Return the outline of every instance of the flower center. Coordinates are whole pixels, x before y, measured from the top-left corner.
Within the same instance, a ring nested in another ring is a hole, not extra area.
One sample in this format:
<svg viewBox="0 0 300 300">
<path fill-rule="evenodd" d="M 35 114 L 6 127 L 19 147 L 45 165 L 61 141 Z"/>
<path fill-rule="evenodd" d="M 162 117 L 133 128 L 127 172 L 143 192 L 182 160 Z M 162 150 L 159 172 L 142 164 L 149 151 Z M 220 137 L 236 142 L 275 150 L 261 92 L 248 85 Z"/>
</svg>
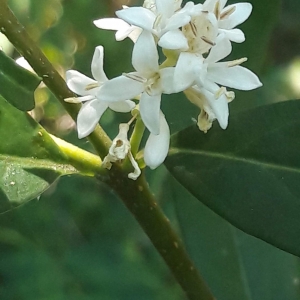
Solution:
<svg viewBox="0 0 300 300">
<path fill-rule="evenodd" d="M 189 24 L 185 25 L 182 30 L 187 38 L 189 46 L 189 51 L 194 52 L 201 54 L 208 52 L 211 47 L 215 44 L 214 42 L 217 36 L 218 30 L 216 24 L 216 19 L 213 13 L 203 12 L 202 13 L 192 18 Z"/>
</svg>

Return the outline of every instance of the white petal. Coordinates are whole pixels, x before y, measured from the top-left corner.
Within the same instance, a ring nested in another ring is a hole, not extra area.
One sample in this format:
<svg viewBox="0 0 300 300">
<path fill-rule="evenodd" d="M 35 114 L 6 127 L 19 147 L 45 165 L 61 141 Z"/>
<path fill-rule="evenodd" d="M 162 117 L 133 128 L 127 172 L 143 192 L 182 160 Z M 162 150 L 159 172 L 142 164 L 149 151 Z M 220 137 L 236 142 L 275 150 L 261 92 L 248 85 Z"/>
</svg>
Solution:
<svg viewBox="0 0 300 300">
<path fill-rule="evenodd" d="M 158 43 L 159 46 L 165 49 L 177 50 L 178 49 L 183 50 L 187 50 L 188 48 L 188 43 L 186 38 L 182 32 L 183 31 L 177 30 L 171 30 L 173 31 L 169 31 L 163 35 L 160 39 Z"/>
<path fill-rule="evenodd" d="M 118 30 L 115 35 L 115 37 L 117 41 L 121 41 L 128 37 L 135 43 L 137 40 L 142 31 L 142 29 L 133 25 L 129 25 L 131 26 L 125 29 L 119 30 Z"/>
<path fill-rule="evenodd" d="M 199 4 L 199 3 L 195 5 L 192 1 L 190 1 L 185 4 L 185 5 L 180 11 L 180 13 L 186 13 L 190 15 L 191 16 L 197 16 L 202 13 L 205 9 L 204 9 L 202 4 Z M 206 10 L 207 11 L 207 8 Z"/>
<path fill-rule="evenodd" d="M 95 20 L 94 23 L 98 28 L 111 30 L 115 30 L 117 31 L 115 35 L 117 41 L 121 41 L 128 37 L 135 42 L 141 31 L 141 29 L 135 26 L 129 25 L 128 23 L 121 19 L 117 18 L 105 18 L 103 19 Z"/>
<path fill-rule="evenodd" d="M 208 101 L 208 103 L 211 109 L 215 115 L 218 121 L 220 126 L 222 129 L 226 129 L 228 125 L 228 120 L 229 112 L 228 105 L 228 101 L 225 95 L 221 95 L 217 100 L 213 94 L 203 89 L 202 92 Z"/>
<path fill-rule="evenodd" d="M 216 41 L 216 45 L 212 47 L 208 56 L 205 60 L 205 63 L 213 63 L 218 61 L 226 57 L 231 53 L 232 49 L 232 47 L 230 41 L 223 35 L 219 35 Z"/>
<path fill-rule="evenodd" d="M 84 96 L 78 97 L 73 97 L 65 98 L 64 101 L 70 103 L 79 103 L 92 100 L 97 98 L 93 95 L 88 95 Z"/>
<path fill-rule="evenodd" d="M 150 134 L 150 135 L 146 143 L 145 149 L 144 152 L 144 160 L 147 166 L 148 166 L 152 169 L 154 169 L 163 163 L 168 153 L 169 147 L 170 136 L 170 132 L 169 127 L 163 114 L 160 111 L 160 134 L 158 135 Z"/>
<path fill-rule="evenodd" d="M 87 86 L 91 84 L 97 84 L 97 81 L 94 80 L 77 71 L 73 70 L 68 70 L 66 73 L 66 83 L 70 90 L 77 94 L 82 96 L 89 95 L 93 94 L 92 90 L 87 90 Z"/>
<path fill-rule="evenodd" d="M 109 108 L 117 112 L 129 112 L 136 106 L 135 102 L 128 100 L 124 101 L 112 102 L 109 103 Z"/>
<path fill-rule="evenodd" d="M 203 11 L 207 11 L 212 12 L 214 11 L 215 3 L 216 5 L 217 0 L 206 0 L 203 4 Z"/>
<path fill-rule="evenodd" d="M 199 88 L 203 88 L 210 92 L 214 94 L 218 91 L 220 87 L 213 81 L 209 79 L 206 77 L 202 78 L 197 78 L 196 81 L 197 85 Z"/>
<path fill-rule="evenodd" d="M 141 117 L 145 125 L 151 133 L 155 134 L 159 134 L 159 117 L 160 111 L 161 93 L 160 95 L 150 96 L 145 92 L 144 92 L 141 97 L 139 106 Z"/>
<path fill-rule="evenodd" d="M 144 91 L 144 83 L 127 77 L 122 75 L 106 82 L 103 85 L 98 91 L 97 96 L 97 98 L 102 100 L 105 101 L 113 102 L 125 100 L 133 98 L 140 94 L 140 93 Z M 129 74 L 133 74 L 135 73 L 131 73 Z"/>
<path fill-rule="evenodd" d="M 146 30 L 151 31 L 156 17 L 151 11 L 142 7 L 132 7 L 124 9 L 115 12 L 117 16 L 130 24 L 140 27 Z"/>
<path fill-rule="evenodd" d="M 202 57 L 198 56 L 195 54 L 187 52 L 182 52 L 179 57 L 177 64 L 175 68 L 174 79 L 174 85 L 177 89 L 177 91 L 182 91 L 191 86 L 195 80 L 195 70 L 199 68 L 200 67 L 201 69 L 202 61 Z"/>
<path fill-rule="evenodd" d="M 219 31 L 220 33 L 225 35 L 229 40 L 237 43 L 241 43 L 245 41 L 245 36 L 243 32 L 239 29 L 228 29 L 230 30 L 223 29 L 219 29 Z"/>
<path fill-rule="evenodd" d="M 156 0 L 156 7 L 158 16 L 160 14 L 165 17 L 168 18 L 174 13 L 174 0 Z"/>
<path fill-rule="evenodd" d="M 134 26 L 132 26 L 134 29 L 128 36 L 135 44 L 142 31 L 142 29 L 138 27 Z"/>
<path fill-rule="evenodd" d="M 101 29 L 112 30 L 122 30 L 130 27 L 130 25 L 124 21 L 118 18 L 105 18 L 101 19 L 93 21 L 94 25 L 99 28 Z"/>
<path fill-rule="evenodd" d="M 131 26 L 131 25 L 127 28 L 121 29 L 117 31 L 115 35 L 116 41 L 121 41 L 128 37 L 129 37 L 130 33 L 134 30 L 134 26 Z"/>
<path fill-rule="evenodd" d="M 162 91 L 164 94 L 168 94 L 177 93 L 178 91 L 174 84 L 174 78 L 175 68 L 173 67 L 168 67 L 160 70 L 160 76 Z"/>
<path fill-rule="evenodd" d="M 220 28 L 227 29 L 231 29 L 244 22 L 250 15 L 252 11 L 252 5 L 249 3 L 239 3 L 231 5 L 230 5 L 226 7 L 226 10 L 235 7 L 235 11 L 226 19 L 222 20 L 219 21 L 219 24 Z"/>
<path fill-rule="evenodd" d="M 168 31 L 180 28 L 189 23 L 191 19 L 191 16 L 183 11 L 180 11 L 172 16 L 168 21 L 166 26 L 165 31 Z"/>
<path fill-rule="evenodd" d="M 227 2 L 227 0 L 220 0 L 220 8 L 222 11 L 225 6 Z"/>
<path fill-rule="evenodd" d="M 103 83 L 108 80 L 104 72 L 103 67 L 104 50 L 103 46 L 99 46 L 95 48 L 95 50 L 92 61 L 91 68 L 92 73 L 94 78 L 98 81 L 99 84 Z"/>
<path fill-rule="evenodd" d="M 251 90 L 260 87 L 262 84 L 257 76 L 252 72 L 246 68 L 240 66 L 226 67 L 226 63 L 216 63 L 213 67 L 208 70 L 208 79 L 209 79 L 219 84 L 224 86 L 241 90 Z"/>
<path fill-rule="evenodd" d="M 94 100 L 90 101 L 89 101 L 84 104 L 81 108 L 77 117 L 77 126 L 78 136 L 79 138 L 83 138 L 90 134 L 94 129 L 102 115 L 108 107 L 106 103 L 97 99 Z"/>
<path fill-rule="evenodd" d="M 158 71 L 159 67 L 158 62 L 158 54 L 155 42 L 153 36 L 150 32 L 144 30 L 140 35 L 137 41 L 134 46 L 132 56 L 132 64 L 135 70 L 146 77 L 150 76 L 154 73 Z"/>
</svg>

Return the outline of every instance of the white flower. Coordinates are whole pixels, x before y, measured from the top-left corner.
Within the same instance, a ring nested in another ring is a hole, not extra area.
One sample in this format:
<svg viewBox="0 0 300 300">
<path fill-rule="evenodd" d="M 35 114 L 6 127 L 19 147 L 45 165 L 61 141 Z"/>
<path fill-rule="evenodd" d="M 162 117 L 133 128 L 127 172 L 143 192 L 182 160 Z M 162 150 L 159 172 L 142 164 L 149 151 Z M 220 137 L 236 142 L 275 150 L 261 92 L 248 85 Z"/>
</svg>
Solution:
<svg viewBox="0 0 300 300">
<path fill-rule="evenodd" d="M 214 120 L 217 119 L 221 128 L 226 130 L 228 123 L 228 118 L 229 114 L 228 103 L 234 99 L 234 92 L 227 92 L 224 87 L 213 93 L 205 89 L 201 89 L 197 86 L 193 86 L 184 91 L 185 94 L 190 101 L 201 109 L 198 119 L 197 124 L 200 130 L 206 133 L 211 127 Z"/>
<path fill-rule="evenodd" d="M 206 11 L 212 12 L 215 14 L 218 21 L 219 32 L 224 34 L 229 40 L 240 43 L 244 41 L 245 39 L 244 33 L 240 30 L 234 28 L 238 25 L 242 23 L 250 16 L 252 9 L 252 5 L 249 3 L 239 3 L 230 5 L 225 7 L 227 0 L 206 0 L 203 5 L 203 10 Z"/>
<path fill-rule="evenodd" d="M 77 117 L 77 129 L 79 138 L 83 138 L 90 134 L 98 123 L 102 115 L 108 107 L 117 112 L 129 112 L 135 105 L 135 103 L 129 100 L 110 103 L 103 101 L 96 96 L 100 88 L 104 83 L 109 81 L 106 76 L 103 69 L 103 46 L 98 46 L 95 50 L 92 61 L 91 70 L 95 80 L 88 77 L 74 70 L 70 70 L 66 72 L 66 82 L 71 91 L 81 96 L 77 98 L 68 98 L 64 100 L 72 103 L 85 102 L 82 106 Z"/>
<path fill-rule="evenodd" d="M 208 52 L 214 44 L 218 34 L 218 23 L 216 18 L 213 13 L 205 12 L 194 13 L 190 22 L 182 28 L 183 33 L 187 39 L 189 47 L 187 52 L 201 54 Z"/>
<path fill-rule="evenodd" d="M 141 28 L 152 33 L 159 39 L 158 44 L 162 47 L 168 49 L 185 49 L 188 47 L 186 39 L 179 28 L 187 24 L 191 18 L 190 14 L 191 8 L 195 5 L 191 2 L 187 3 L 186 7 L 180 10 L 177 9 L 180 8 L 181 1 L 167 0 L 157 0 L 156 2 L 152 1 L 145 2 L 145 7 L 132 7 L 120 10 L 116 12 L 117 16 L 130 24 Z"/>
<path fill-rule="evenodd" d="M 217 119 L 221 128 L 226 129 L 228 122 L 228 104 L 234 97 L 234 92 L 228 92 L 224 87 L 220 87 L 219 85 L 242 90 L 252 90 L 262 85 L 257 76 L 249 70 L 239 65 L 247 59 L 242 59 L 234 61 L 224 62 L 217 62 L 229 55 L 232 49 L 230 41 L 222 35 L 219 35 L 216 40 L 216 45 L 212 47 L 207 57 L 203 59 L 203 56 L 196 53 L 182 53 L 179 58 L 178 62 L 175 69 L 174 78 L 174 85 L 180 89 L 184 89 L 188 99 L 201 108 L 201 112 L 198 118 L 198 127 L 205 132 L 210 128 L 214 119 Z"/>
<path fill-rule="evenodd" d="M 141 93 L 139 107 L 141 118 L 147 128 L 151 132 L 145 150 L 145 163 L 152 168 L 156 168 L 165 158 L 167 154 L 169 146 L 169 139 L 170 135 L 169 128 L 164 116 L 160 110 L 161 94 L 165 93 L 169 94 L 175 92 L 173 81 L 174 68 L 169 68 L 159 69 L 158 59 L 158 55 L 154 39 L 151 33 L 147 31 L 143 31 L 136 43 L 133 50 L 132 63 L 136 71 L 131 73 L 120 76 L 107 82 L 103 86 L 98 92 L 98 97 L 105 101 L 112 102 L 135 97 Z"/>
<path fill-rule="evenodd" d="M 224 58 L 229 55 L 232 49 L 231 44 L 228 39 L 224 38 L 221 34 L 217 39 L 216 45 L 212 48 L 209 54 L 206 59 L 204 59 L 202 68 L 199 75 L 196 79 L 196 81 L 199 87 L 203 86 L 209 89 L 216 83 L 220 85 L 240 90 L 250 90 L 255 89 L 263 85 L 262 84 L 257 76 L 252 72 L 248 69 L 239 65 L 248 59 L 244 58 L 232 61 L 218 62 L 220 60 Z M 215 89 L 213 87 L 212 91 Z"/>
<path fill-rule="evenodd" d="M 245 58 L 233 61 L 223 62 L 217 62 L 229 55 L 232 49 L 230 41 L 222 35 L 218 35 L 216 42 L 216 45 L 212 47 L 207 58 L 204 59 L 201 55 L 185 52 L 181 53 L 175 69 L 174 78 L 174 85 L 183 90 L 195 84 L 196 83 L 200 88 L 204 88 L 214 94 L 219 88 L 216 84 L 221 84 L 219 85 L 242 90 L 251 90 L 259 87 L 262 85 L 257 76 L 249 70 L 239 65 L 247 60 Z"/>
<path fill-rule="evenodd" d="M 121 123 L 119 126 L 119 133 L 113 141 L 108 154 L 104 159 L 102 165 L 105 168 L 110 169 L 112 165 L 113 162 L 121 161 L 125 159 L 127 155 L 134 168 L 134 172 L 128 174 L 128 178 L 135 180 L 140 176 L 141 172 L 141 171 L 130 150 L 131 146 L 127 136 L 129 129 L 129 125 L 126 123 Z"/>
<path fill-rule="evenodd" d="M 133 49 L 132 62 L 136 72 L 128 73 L 113 79 L 103 85 L 103 86 L 98 92 L 98 97 L 108 102 L 119 101 L 136 97 L 141 94 L 139 107 L 142 120 L 151 133 L 156 135 L 159 134 L 160 123 L 159 118 L 160 110 L 161 94 L 164 93 L 169 94 L 175 92 L 175 89 L 173 85 L 173 78 L 174 68 L 169 68 L 159 69 L 158 59 L 158 55 L 154 39 L 151 33 L 143 31 Z"/>
<path fill-rule="evenodd" d="M 128 37 L 135 43 L 139 36 L 142 30 L 142 29 L 136 26 L 132 25 L 130 25 L 126 22 L 118 18 L 101 18 L 103 19 L 96 20 L 93 22 L 95 26 L 101 29 L 111 30 L 115 30 L 116 32 L 115 37 L 117 41 L 119 41 L 123 40 L 127 37 Z M 129 8 L 127 6 L 123 6 L 123 9 Z"/>
</svg>

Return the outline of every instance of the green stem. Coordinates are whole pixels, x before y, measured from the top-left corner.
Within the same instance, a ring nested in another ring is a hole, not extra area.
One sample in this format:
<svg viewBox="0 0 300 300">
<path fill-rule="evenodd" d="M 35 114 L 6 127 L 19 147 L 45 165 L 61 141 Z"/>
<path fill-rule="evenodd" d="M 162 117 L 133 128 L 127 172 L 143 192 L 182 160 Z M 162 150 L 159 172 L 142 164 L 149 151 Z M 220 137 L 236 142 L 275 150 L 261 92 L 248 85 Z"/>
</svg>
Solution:
<svg viewBox="0 0 300 300">
<path fill-rule="evenodd" d="M 133 157 L 135 157 L 138 151 L 140 146 L 141 140 L 143 136 L 145 128 L 145 126 L 141 118 L 138 116 L 135 124 L 133 132 L 130 139 L 131 149 L 131 151 L 133 155 Z"/>
<path fill-rule="evenodd" d="M 209 289 L 185 251 L 184 246 L 177 234 L 172 228 L 170 222 L 157 204 L 153 195 L 150 190 L 147 182 L 143 174 L 135 181 L 128 179 L 126 174 L 120 174 L 119 170 L 114 167 L 110 172 L 110 178 L 107 183 L 116 191 L 126 206 L 134 216 L 166 263 L 175 277 L 177 281 L 181 286 L 190 300 L 215 300 Z M 121 181 L 123 184 L 119 185 Z"/>
<path fill-rule="evenodd" d="M 73 166 L 84 175 L 91 176 L 108 173 L 107 171 L 101 167 L 102 162 L 99 156 L 95 155 L 69 143 L 63 140 L 52 135 L 50 135 L 63 154 L 66 156 L 67 162 Z"/>
<path fill-rule="evenodd" d="M 10 41 L 20 53 L 29 63 L 37 74 L 42 78 L 44 82 L 64 107 L 74 120 L 76 120 L 80 106 L 78 105 L 66 103 L 64 100 L 65 98 L 74 97 L 74 95 L 68 88 L 63 78 L 59 74 L 28 34 L 23 26 L 19 22 L 8 6 L 6 0 L 0 0 L 0 31 L 7 36 Z M 88 138 L 95 148 L 102 159 L 108 152 L 111 141 L 102 128 L 98 125 L 95 130 Z"/>
</svg>

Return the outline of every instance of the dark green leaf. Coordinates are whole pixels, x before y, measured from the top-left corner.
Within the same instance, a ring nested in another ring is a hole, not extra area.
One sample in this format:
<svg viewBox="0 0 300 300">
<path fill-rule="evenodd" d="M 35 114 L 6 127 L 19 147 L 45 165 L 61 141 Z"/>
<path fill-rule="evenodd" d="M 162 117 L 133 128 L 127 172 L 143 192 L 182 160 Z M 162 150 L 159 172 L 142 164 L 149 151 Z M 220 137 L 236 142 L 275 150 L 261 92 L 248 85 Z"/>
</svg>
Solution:
<svg viewBox="0 0 300 300">
<path fill-rule="evenodd" d="M 239 256 L 239 251 L 237 246 L 233 229 L 231 225 L 222 219 L 207 208 L 196 199 L 169 175 L 164 183 L 163 196 L 175 204 L 175 208 L 177 213 L 179 226 L 188 251 L 197 267 L 200 271 L 216 299 L 229 300 L 251 300 L 248 283 L 245 277 L 244 268 Z"/>
<path fill-rule="evenodd" d="M 298 282 L 300 274 L 300 259 L 268 244 L 235 228 L 202 204 L 177 182 L 171 177 L 164 184 L 164 197 L 174 202 L 178 218 L 178 222 L 186 245 L 191 257 L 201 272 L 216 298 L 224 300 L 280 300 L 285 299 L 298 300 L 300 288 Z"/>
<path fill-rule="evenodd" d="M 228 130 L 223 131 L 216 125 L 206 134 L 201 133 L 195 125 L 173 136 L 170 154 L 166 162 L 167 167 L 180 183 L 196 197 L 206 205 L 235 226 L 250 234 L 266 241 L 284 250 L 299 256 L 300 252 L 300 157 L 299 153 L 300 147 L 300 101 L 289 101 L 258 108 L 232 116 Z"/>
<path fill-rule="evenodd" d="M 232 60 L 243 57 L 247 57 L 247 62 L 243 63 L 243 66 L 248 68 L 257 74 L 261 80 L 265 85 L 263 89 L 258 89 L 250 91 L 236 91 L 236 100 L 231 103 L 231 111 L 240 111 L 245 110 L 269 103 L 273 103 L 275 99 L 267 96 L 270 95 L 269 89 L 274 87 L 268 87 L 266 80 L 266 71 L 269 69 L 265 66 L 270 63 L 270 58 L 272 50 L 270 47 L 270 41 L 274 31 L 274 27 L 278 25 L 278 21 L 281 9 L 281 0 L 266 1 L 256 0 L 245 1 L 251 3 L 253 7 L 251 15 L 245 22 L 238 26 L 244 33 L 246 38 L 245 42 L 237 44 L 233 43 L 233 50 L 229 57 L 224 60 Z M 237 3 L 237 1 L 233 0 L 228 2 L 228 4 Z"/>
<path fill-rule="evenodd" d="M 35 105 L 34 98 L 34 91 L 37 87 L 41 81 L 41 79 L 17 64 L 14 60 L 5 55 L 3 51 L 0 51 L 0 95 L 2 96 L 15 107 L 23 111 L 27 111 L 33 109 Z"/>
<path fill-rule="evenodd" d="M 1 138 L 0 149 L 0 212 L 6 211 L 12 207 L 21 204 L 38 196 L 46 189 L 61 175 L 74 173 L 78 172 L 73 167 L 65 163 L 66 159 L 57 146 L 45 130 L 30 117 L 26 112 L 22 112 L 16 109 L 0 96 L 0 134 Z"/>
</svg>

